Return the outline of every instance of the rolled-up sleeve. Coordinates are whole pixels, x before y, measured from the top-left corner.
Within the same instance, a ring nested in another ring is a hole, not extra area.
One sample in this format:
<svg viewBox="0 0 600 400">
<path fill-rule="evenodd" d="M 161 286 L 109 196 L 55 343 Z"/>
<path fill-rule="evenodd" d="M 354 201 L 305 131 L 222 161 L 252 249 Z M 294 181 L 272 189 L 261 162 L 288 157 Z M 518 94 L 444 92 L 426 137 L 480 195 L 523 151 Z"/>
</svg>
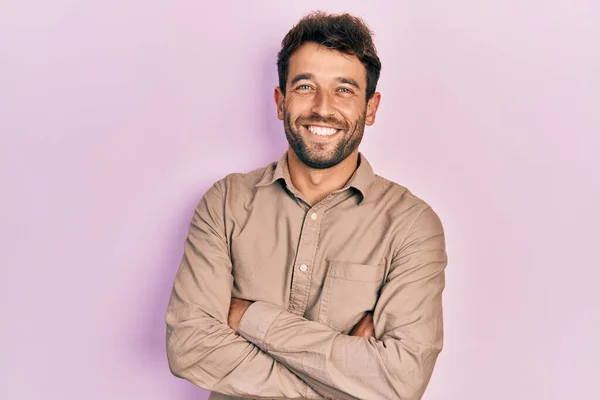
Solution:
<svg viewBox="0 0 600 400">
<path fill-rule="evenodd" d="M 190 228 L 184 247 L 184 254 L 176 276 L 166 314 L 166 345 L 169 367 L 174 375 L 183 378 L 204 389 L 234 396 L 260 398 L 323 398 L 286 367 L 256 346 L 234 332 L 227 323 L 233 282 L 232 268 L 224 226 L 222 181 L 219 181 L 208 190 L 196 208 L 190 224 Z"/>
<path fill-rule="evenodd" d="M 421 398 L 431 378 L 435 363 L 443 345 L 442 293 L 445 285 L 445 271 L 447 260 L 444 232 L 438 215 L 428 206 L 418 216 L 396 250 L 384 285 L 374 311 L 375 338 L 366 338 L 344 335 L 316 322 L 310 321 L 269 304 L 258 302 L 251 306 L 242 319 L 239 330 L 242 336 L 254 343 L 326 396 L 337 399 L 391 399 L 414 400 Z"/>
</svg>

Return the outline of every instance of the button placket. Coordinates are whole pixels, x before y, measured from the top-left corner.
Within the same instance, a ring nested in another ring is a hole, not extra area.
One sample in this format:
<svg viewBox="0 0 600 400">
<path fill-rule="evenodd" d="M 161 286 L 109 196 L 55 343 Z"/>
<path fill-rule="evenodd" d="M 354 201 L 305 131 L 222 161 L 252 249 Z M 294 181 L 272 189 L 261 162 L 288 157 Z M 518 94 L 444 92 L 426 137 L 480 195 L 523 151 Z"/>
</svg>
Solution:
<svg viewBox="0 0 600 400">
<path fill-rule="evenodd" d="M 318 239 L 320 228 L 320 224 L 318 212 L 314 208 L 310 208 L 305 216 L 298 247 L 292 279 L 291 291 L 288 311 L 297 315 L 303 315 L 306 309 L 311 285 L 312 270 L 311 266 L 314 261 L 318 244 Z"/>
</svg>

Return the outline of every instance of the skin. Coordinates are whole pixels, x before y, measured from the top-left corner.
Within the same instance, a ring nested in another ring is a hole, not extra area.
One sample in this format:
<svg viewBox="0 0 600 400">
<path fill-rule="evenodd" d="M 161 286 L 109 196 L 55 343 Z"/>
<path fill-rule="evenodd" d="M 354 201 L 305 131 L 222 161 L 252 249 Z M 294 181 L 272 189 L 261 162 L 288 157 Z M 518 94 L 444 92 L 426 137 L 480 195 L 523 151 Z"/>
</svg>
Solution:
<svg viewBox="0 0 600 400">
<path fill-rule="evenodd" d="M 228 324 L 234 331 L 238 332 L 240 322 L 245 312 L 253 302 L 245 300 L 232 297 L 228 317 Z"/>
<path fill-rule="evenodd" d="M 379 92 L 374 93 L 370 99 L 366 100 L 366 69 L 358 58 L 325 48 L 314 43 L 305 43 L 294 52 L 289 61 L 288 76 L 285 92 L 278 86 L 274 91 L 274 99 L 277 106 L 277 117 L 283 121 L 287 140 L 289 144 L 288 159 L 289 171 L 293 185 L 302 195 L 307 203 L 313 205 L 318 203 L 331 193 L 344 187 L 358 166 L 358 147 L 362 139 L 365 126 L 370 126 L 374 124 L 381 96 Z M 229 312 L 228 323 L 236 332 L 242 317 L 252 302 L 242 299 L 232 298 Z M 372 313 L 367 313 L 351 332 L 352 336 L 374 337 L 374 331 Z M 310 132 L 308 125 L 335 128 L 339 130 L 333 136 L 318 136 Z"/>
</svg>

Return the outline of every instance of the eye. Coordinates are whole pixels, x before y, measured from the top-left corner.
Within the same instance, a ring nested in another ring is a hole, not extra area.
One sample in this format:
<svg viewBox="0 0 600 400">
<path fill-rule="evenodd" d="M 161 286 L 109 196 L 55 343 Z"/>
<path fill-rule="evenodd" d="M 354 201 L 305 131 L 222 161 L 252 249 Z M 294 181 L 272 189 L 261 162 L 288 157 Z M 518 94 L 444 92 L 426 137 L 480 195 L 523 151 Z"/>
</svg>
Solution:
<svg viewBox="0 0 600 400">
<path fill-rule="evenodd" d="M 311 89 L 311 86 L 307 84 L 301 84 L 303 85 L 299 85 L 296 89 L 297 90 L 307 90 Z"/>
<path fill-rule="evenodd" d="M 345 93 L 352 93 L 354 92 L 350 89 L 346 87 L 342 87 L 338 89 L 340 92 Z"/>
</svg>

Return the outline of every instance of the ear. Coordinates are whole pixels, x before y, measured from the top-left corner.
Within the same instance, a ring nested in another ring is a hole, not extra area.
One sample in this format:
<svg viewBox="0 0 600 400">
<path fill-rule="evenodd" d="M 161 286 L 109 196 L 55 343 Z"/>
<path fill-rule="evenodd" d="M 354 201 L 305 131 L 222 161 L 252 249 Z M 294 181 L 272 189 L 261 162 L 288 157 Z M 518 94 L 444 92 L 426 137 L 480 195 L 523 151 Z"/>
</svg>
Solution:
<svg viewBox="0 0 600 400">
<path fill-rule="evenodd" d="M 277 115 L 278 119 L 283 120 L 284 118 L 284 101 L 285 97 L 280 87 L 278 85 L 274 90 L 274 98 L 277 108 Z"/>
<path fill-rule="evenodd" d="M 368 126 L 374 125 L 376 114 L 380 103 L 381 95 L 379 92 L 375 92 L 372 97 L 368 100 L 366 113 L 365 118 L 365 124 Z"/>
</svg>

